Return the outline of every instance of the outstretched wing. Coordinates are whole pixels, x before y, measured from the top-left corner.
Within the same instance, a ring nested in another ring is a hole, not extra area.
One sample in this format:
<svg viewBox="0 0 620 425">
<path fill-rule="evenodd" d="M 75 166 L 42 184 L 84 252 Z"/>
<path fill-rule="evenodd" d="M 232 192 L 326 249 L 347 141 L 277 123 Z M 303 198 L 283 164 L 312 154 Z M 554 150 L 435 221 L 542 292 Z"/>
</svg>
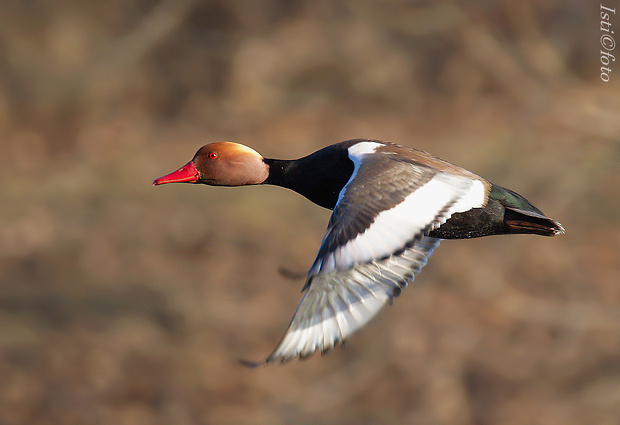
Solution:
<svg viewBox="0 0 620 425">
<path fill-rule="evenodd" d="M 264 362 L 268 363 L 279 360 L 286 362 L 297 356 L 306 357 L 318 350 L 323 352 L 332 348 L 364 325 L 385 305 L 392 302 L 422 268 L 433 251 L 439 244 L 439 239 L 425 237 L 398 255 L 394 255 L 385 259 L 362 264 L 346 270 L 335 270 L 313 276 L 310 283 L 286 333 L 276 349 Z"/>
<path fill-rule="evenodd" d="M 484 195 L 481 181 L 437 170 L 389 153 L 375 154 L 365 159 L 363 155 L 350 155 L 355 164 L 353 175 L 342 191 L 332 215 L 316 259 L 308 274 L 304 295 L 281 342 L 265 362 L 288 361 L 297 356 L 306 357 L 318 350 L 323 351 L 332 348 L 365 324 L 385 305 L 391 303 L 423 267 L 441 240 L 425 236 L 429 231 L 445 222 L 452 214 L 479 205 Z"/>
</svg>

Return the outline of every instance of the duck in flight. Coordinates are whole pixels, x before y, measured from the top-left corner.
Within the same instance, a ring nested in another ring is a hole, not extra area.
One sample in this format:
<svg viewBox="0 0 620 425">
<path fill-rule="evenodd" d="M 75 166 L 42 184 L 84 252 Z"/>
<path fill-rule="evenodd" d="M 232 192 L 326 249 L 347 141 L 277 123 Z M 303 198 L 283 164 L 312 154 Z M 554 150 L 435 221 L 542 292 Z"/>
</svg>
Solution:
<svg viewBox="0 0 620 425">
<path fill-rule="evenodd" d="M 317 204 L 333 211 L 315 260 L 308 272 L 301 301 L 284 336 L 271 354 L 261 362 L 247 364 L 255 366 L 279 361 L 286 362 L 298 356 L 304 359 L 317 351 L 323 352 L 332 348 L 363 326 L 386 304 L 390 304 L 420 271 L 442 239 L 463 239 L 502 234 L 532 234 L 550 236 L 565 233 L 560 223 L 546 216 L 526 199 L 513 191 L 491 183 L 475 174 L 425 152 L 393 143 L 376 140 L 354 139 L 331 145 L 300 159 L 288 160 L 265 158 L 249 147 L 231 142 L 210 143 L 200 148 L 191 161 L 176 171 L 155 180 L 154 185 L 179 182 L 198 183 L 215 186 L 235 186 L 269 184 L 291 189 Z"/>
</svg>

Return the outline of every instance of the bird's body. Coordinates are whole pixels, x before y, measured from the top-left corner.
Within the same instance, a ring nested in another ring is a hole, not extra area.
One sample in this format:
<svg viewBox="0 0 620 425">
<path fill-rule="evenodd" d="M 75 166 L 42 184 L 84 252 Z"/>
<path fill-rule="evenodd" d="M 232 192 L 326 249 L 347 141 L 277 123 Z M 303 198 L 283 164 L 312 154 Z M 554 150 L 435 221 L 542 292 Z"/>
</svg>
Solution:
<svg viewBox="0 0 620 425">
<path fill-rule="evenodd" d="M 386 303 L 390 303 L 423 267 L 442 238 L 461 239 L 500 234 L 529 233 L 550 236 L 565 232 L 559 223 L 547 217 L 523 197 L 512 191 L 493 184 L 466 170 L 424 152 L 392 143 L 373 140 L 355 139 L 328 146 L 308 156 L 295 160 L 267 159 L 248 147 L 230 142 L 212 143 L 201 148 L 190 162 L 175 172 L 156 180 L 154 184 L 185 182 L 232 186 L 252 184 L 273 184 L 294 190 L 316 204 L 334 210 L 316 258 L 308 273 L 304 296 L 282 341 L 264 363 L 289 360 L 297 356 L 306 357 L 318 350 L 324 351 L 339 343 L 370 320 Z"/>
</svg>

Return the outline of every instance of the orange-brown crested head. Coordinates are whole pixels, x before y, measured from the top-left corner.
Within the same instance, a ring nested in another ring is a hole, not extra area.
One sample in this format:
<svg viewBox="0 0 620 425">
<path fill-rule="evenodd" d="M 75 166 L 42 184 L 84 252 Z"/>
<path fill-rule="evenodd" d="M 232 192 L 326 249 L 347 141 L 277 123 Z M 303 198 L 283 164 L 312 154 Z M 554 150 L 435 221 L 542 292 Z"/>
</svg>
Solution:
<svg viewBox="0 0 620 425">
<path fill-rule="evenodd" d="M 154 185 L 177 182 L 200 183 L 218 186 L 237 186 L 257 184 L 263 183 L 268 178 L 269 169 L 262 156 L 254 150 L 241 144 L 230 142 L 214 142 L 200 148 L 191 161 L 176 171 L 155 180 Z"/>
</svg>

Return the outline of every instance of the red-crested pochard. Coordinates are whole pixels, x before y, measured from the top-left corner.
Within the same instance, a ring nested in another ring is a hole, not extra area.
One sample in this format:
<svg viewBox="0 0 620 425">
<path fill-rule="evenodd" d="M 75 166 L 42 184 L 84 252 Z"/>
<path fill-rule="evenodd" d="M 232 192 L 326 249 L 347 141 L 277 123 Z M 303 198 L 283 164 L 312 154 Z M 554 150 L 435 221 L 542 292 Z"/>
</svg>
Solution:
<svg viewBox="0 0 620 425">
<path fill-rule="evenodd" d="M 235 186 L 261 184 L 271 184 L 291 189 L 317 204 L 333 211 L 316 258 L 309 271 L 303 289 L 305 293 L 282 340 L 268 357 L 255 365 L 306 357 L 318 350 L 322 352 L 332 348 L 368 322 L 383 306 L 392 302 L 423 267 L 441 239 L 464 239 L 490 235 L 527 233 L 548 236 L 564 233 L 564 228 L 556 221 L 547 217 L 521 195 L 491 183 L 468 171 L 422 151 L 379 140 L 355 139 L 328 146 L 308 156 L 294 160 L 268 159 L 247 146 L 230 142 L 211 143 L 200 148 L 192 160 L 176 171 L 155 180 L 154 185 L 177 182 L 198 183 L 217 186 Z"/>
</svg>

